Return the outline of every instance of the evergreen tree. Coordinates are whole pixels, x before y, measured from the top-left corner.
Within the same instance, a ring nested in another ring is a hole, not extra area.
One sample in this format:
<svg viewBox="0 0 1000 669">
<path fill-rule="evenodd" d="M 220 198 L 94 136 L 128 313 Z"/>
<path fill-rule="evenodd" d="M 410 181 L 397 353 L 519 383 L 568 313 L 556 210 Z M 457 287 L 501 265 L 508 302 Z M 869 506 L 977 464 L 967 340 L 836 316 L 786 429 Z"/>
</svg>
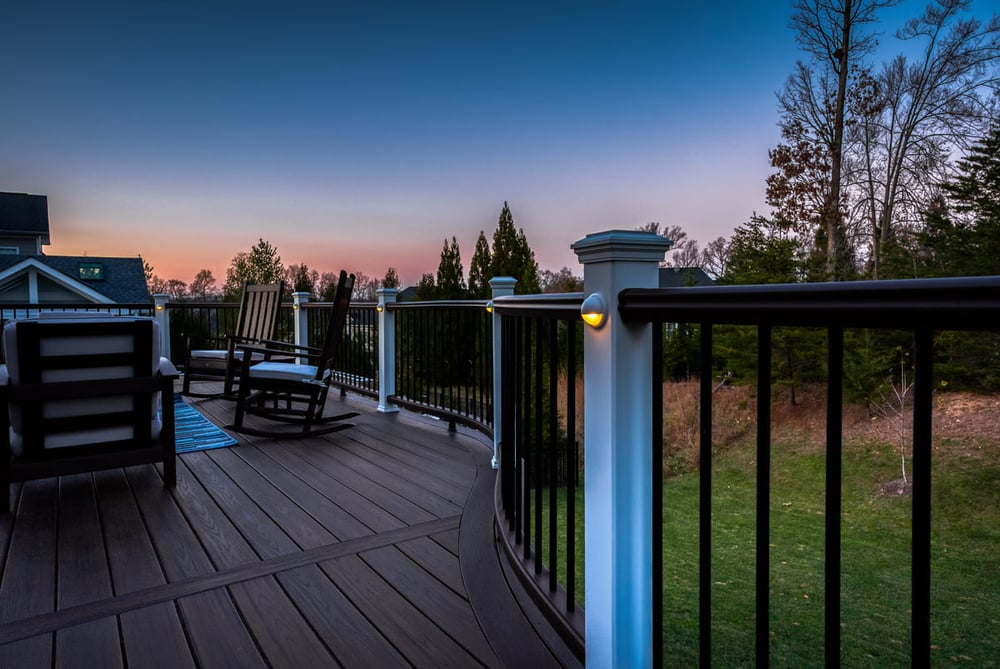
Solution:
<svg viewBox="0 0 1000 669">
<path fill-rule="evenodd" d="M 226 282 L 224 288 L 225 300 L 230 301 L 237 301 L 241 295 L 245 284 L 265 284 L 276 283 L 284 279 L 285 270 L 274 246 L 260 238 L 257 244 L 248 252 L 240 252 L 234 257 L 230 266 L 227 270 Z"/>
<path fill-rule="evenodd" d="M 519 257 L 519 244 L 511 213 L 507 202 L 505 202 L 499 217 L 498 224 L 493 236 L 492 245 L 492 253 L 490 269 L 491 278 L 506 276 L 518 278 L 521 269 L 517 264 Z"/>
<path fill-rule="evenodd" d="M 398 289 L 400 285 L 400 280 L 396 269 L 390 266 L 387 270 L 382 282 L 382 288 L 394 288 Z"/>
<path fill-rule="evenodd" d="M 754 215 L 749 222 L 736 229 L 729 242 L 728 261 L 725 273 L 719 278 L 720 283 L 735 284 L 791 283 L 797 281 L 801 270 L 797 255 L 798 243 L 788 235 L 784 227 L 760 215 Z"/>
<path fill-rule="evenodd" d="M 453 299 L 464 299 L 466 295 L 466 290 L 463 267 L 461 262 L 460 251 L 456 238 L 452 237 L 451 243 L 446 238 L 444 242 L 437 273 L 437 283 L 436 298 L 448 300 Z"/>
<path fill-rule="evenodd" d="M 470 264 L 468 284 L 469 297 L 473 299 L 489 299 L 492 293 L 489 281 L 493 276 L 491 272 L 492 257 L 489 244 L 484 232 L 480 232 Z"/>
<path fill-rule="evenodd" d="M 415 296 L 418 301 L 436 300 L 437 293 L 434 275 L 429 273 L 424 273 L 416 287 Z"/>
<path fill-rule="evenodd" d="M 514 277 L 518 281 L 514 291 L 518 294 L 532 294 L 540 292 L 538 277 L 538 267 L 523 230 L 517 230 L 514 226 L 513 218 L 507 202 L 505 202 L 499 218 L 498 225 L 493 237 L 492 254 L 490 269 L 491 278 L 505 276 Z"/>
<path fill-rule="evenodd" d="M 319 281 L 319 273 L 315 270 L 310 270 L 307 265 L 303 264 L 293 264 L 287 268 L 285 280 L 286 290 L 291 290 L 291 292 L 304 292 L 309 294 L 311 300 L 317 296 L 317 288 Z"/>
<path fill-rule="evenodd" d="M 538 276 L 538 266 L 533 252 L 528 243 L 523 229 L 519 229 L 517 238 L 518 246 L 518 263 L 520 270 L 520 274 L 515 276 L 518 280 L 515 291 L 521 294 L 537 294 L 541 292 Z"/>
</svg>

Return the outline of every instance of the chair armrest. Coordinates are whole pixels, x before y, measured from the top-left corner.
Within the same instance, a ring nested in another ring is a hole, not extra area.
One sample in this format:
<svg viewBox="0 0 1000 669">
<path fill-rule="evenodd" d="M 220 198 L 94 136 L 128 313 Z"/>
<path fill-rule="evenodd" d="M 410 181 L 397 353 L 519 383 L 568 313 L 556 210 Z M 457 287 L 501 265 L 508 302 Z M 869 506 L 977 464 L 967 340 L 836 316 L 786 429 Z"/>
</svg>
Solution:
<svg viewBox="0 0 1000 669">
<path fill-rule="evenodd" d="M 321 353 L 321 348 L 305 345 L 299 345 L 273 340 L 262 340 L 262 343 L 272 347 L 284 347 L 285 349 L 300 350 L 306 353 L 315 355 Z"/>
<path fill-rule="evenodd" d="M 160 376 L 178 378 L 180 373 L 170 360 L 164 357 L 161 357 L 159 363 L 157 371 Z"/>
</svg>

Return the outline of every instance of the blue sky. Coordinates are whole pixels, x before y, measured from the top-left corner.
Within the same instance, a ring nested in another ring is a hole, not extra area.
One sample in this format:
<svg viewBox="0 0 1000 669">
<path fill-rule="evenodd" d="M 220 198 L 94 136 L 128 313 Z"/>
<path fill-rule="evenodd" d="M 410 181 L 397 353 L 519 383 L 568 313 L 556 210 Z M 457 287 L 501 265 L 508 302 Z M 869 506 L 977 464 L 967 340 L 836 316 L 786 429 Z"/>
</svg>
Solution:
<svg viewBox="0 0 1000 669">
<path fill-rule="evenodd" d="M 436 269 L 443 239 L 457 237 L 466 269 L 480 229 L 491 235 L 504 201 L 509 201 L 517 226 L 524 228 L 542 269 L 579 268 L 569 245 L 590 232 L 655 222 L 681 226 L 703 245 L 762 211 L 768 149 L 778 141 L 775 96 L 799 55 L 788 22 L 791 10 L 787 2 L 507 2 L 331 2 L 324 10 L 307 3 L 68 3 L 34 0 L 5 6 L 0 27 L 0 65 L 5 91 L 0 109 L 0 190 L 48 194 L 53 243 L 47 254 L 143 255 L 161 277 L 189 281 L 200 268 L 211 269 L 221 285 L 232 256 L 262 237 L 275 245 L 286 264 L 303 262 L 323 272 L 345 268 L 379 277 L 393 264 L 407 284 Z M 903 16 L 915 16 L 924 5 L 910 0 L 886 19 L 887 41 Z M 980 13 L 993 12 L 992 3 L 980 0 L 972 5 Z"/>
</svg>

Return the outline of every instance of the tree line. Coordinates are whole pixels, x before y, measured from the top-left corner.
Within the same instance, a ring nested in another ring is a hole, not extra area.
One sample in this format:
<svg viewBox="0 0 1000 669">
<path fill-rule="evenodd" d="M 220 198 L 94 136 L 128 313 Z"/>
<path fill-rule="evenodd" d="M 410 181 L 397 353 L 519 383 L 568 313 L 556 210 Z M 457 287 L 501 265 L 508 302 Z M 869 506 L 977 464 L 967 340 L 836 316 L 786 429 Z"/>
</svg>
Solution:
<svg viewBox="0 0 1000 669">
<path fill-rule="evenodd" d="M 436 273 L 424 273 L 415 288 L 415 300 L 452 299 L 486 299 L 491 296 L 490 279 L 496 276 L 510 276 L 517 279 L 516 292 L 523 295 L 544 292 L 565 292 L 582 289 L 582 279 L 565 267 L 558 271 L 540 270 L 523 228 L 516 228 L 509 204 L 504 202 L 491 243 L 484 231 L 480 231 L 466 278 L 459 246 L 455 237 L 445 239 Z M 163 280 L 156 275 L 148 262 L 144 264 L 150 294 L 168 294 L 172 301 L 237 301 L 246 283 L 274 283 L 283 280 L 289 292 L 306 292 L 312 300 L 332 301 L 336 290 L 337 272 L 321 272 L 302 263 L 285 266 L 275 246 L 262 238 L 248 251 L 237 252 L 227 270 L 224 284 L 220 288 L 210 269 L 201 269 L 189 285 L 178 279 Z M 353 299 L 359 301 L 375 301 L 378 288 L 400 288 L 398 271 L 390 266 L 383 277 L 371 277 L 357 270 Z"/>
</svg>

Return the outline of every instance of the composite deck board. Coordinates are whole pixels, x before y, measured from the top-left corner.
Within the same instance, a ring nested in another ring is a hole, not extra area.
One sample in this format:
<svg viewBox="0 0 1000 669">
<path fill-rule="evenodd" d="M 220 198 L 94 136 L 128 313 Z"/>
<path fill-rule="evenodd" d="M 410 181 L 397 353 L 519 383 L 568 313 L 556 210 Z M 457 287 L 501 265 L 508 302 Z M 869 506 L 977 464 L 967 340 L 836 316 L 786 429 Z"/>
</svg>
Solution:
<svg viewBox="0 0 1000 669">
<path fill-rule="evenodd" d="M 420 482 L 416 481 L 414 476 L 391 471 L 378 462 L 361 456 L 345 448 L 346 449 L 333 449 L 323 454 L 332 462 L 326 463 L 316 462 L 317 466 L 321 466 L 335 476 L 337 472 L 353 472 L 390 490 L 394 491 L 422 509 L 438 517 L 447 517 L 461 512 L 462 504 L 456 504 L 430 491 Z"/>
<path fill-rule="evenodd" d="M 296 471 L 297 476 L 308 485 L 321 492 L 337 507 L 350 516 L 351 523 L 345 519 L 335 526 L 340 532 L 342 540 L 397 528 L 407 525 L 404 521 L 371 502 L 360 492 L 342 483 L 342 479 L 350 479 L 353 473 L 330 462 L 330 448 L 317 448 L 297 443 L 275 443 L 263 452 L 280 464 Z"/>
<path fill-rule="evenodd" d="M 405 665 L 405 659 L 386 638 L 351 602 L 318 566 L 312 565 L 281 573 L 279 577 L 286 591 L 318 634 L 326 643 L 339 663 L 346 667 L 396 667 Z"/>
<path fill-rule="evenodd" d="M 94 473 L 113 589 L 116 594 L 128 593 L 164 584 L 165 578 L 132 493 L 122 469 Z M 125 656 L 129 666 L 163 666 L 186 667 L 193 666 L 194 662 L 176 605 L 172 603 L 164 603 L 137 610 L 125 612 L 119 619 Z"/>
<path fill-rule="evenodd" d="M 348 435 L 376 452 L 440 479 L 451 482 L 459 486 L 467 486 L 470 479 L 475 476 L 475 467 L 469 463 L 467 451 L 457 446 L 447 452 L 439 452 L 426 446 L 407 435 L 390 443 L 383 440 L 379 434 L 370 432 L 374 426 L 360 425 L 357 430 Z"/>
<path fill-rule="evenodd" d="M 471 654 L 483 660 L 491 658 L 492 651 L 477 622 L 473 611 L 467 600 L 457 595 L 449 588 L 395 547 L 391 546 L 361 553 L 360 557 L 402 596 L 412 603 L 417 603 L 421 611 L 438 625 L 440 629 Z M 487 662 L 487 666 L 498 666 L 497 662 Z"/>
<path fill-rule="evenodd" d="M 294 445 L 290 451 L 316 473 L 321 473 L 330 486 L 341 495 L 340 503 L 375 531 L 383 531 L 398 525 L 413 524 L 460 513 L 460 509 L 449 505 L 442 505 L 437 510 L 447 512 L 442 514 L 432 513 L 413 501 L 379 482 L 364 475 L 355 465 L 365 465 L 364 459 L 355 458 L 336 448 L 322 450 Z M 419 484 L 413 483 L 412 496 L 423 496 Z"/>
<path fill-rule="evenodd" d="M 0 519 L 0 666 L 148 666 L 193 667 L 337 666 L 502 667 L 467 593 L 459 528 L 477 473 L 489 456 L 481 441 L 445 431 L 445 425 L 407 414 L 378 415 L 370 401 L 350 397 L 330 399 L 328 414 L 361 407 L 355 428 L 329 435 L 275 439 L 238 435 L 235 447 L 179 455 L 176 488 L 164 490 L 161 465 L 142 465 L 12 485 L 13 513 Z M 219 426 L 232 421 L 233 403 L 220 399 L 190 402 Z"/>
<path fill-rule="evenodd" d="M 423 537 L 410 541 L 400 542 L 397 546 L 400 550 L 449 588 L 457 595 L 468 601 L 461 575 L 460 566 L 456 555 L 450 552 L 434 541 L 432 537 Z"/>
<path fill-rule="evenodd" d="M 57 608 L 62 609 L 107 598 L 113 594 L 107 556 L 104 544 L 92 474 L 77 474 L 61 477 L 57 549 Z M 66 667 L 83 666 L 83 659 L 92 659 L 92 666 L 113 667 L 122 665 L 120 652 L 121 644 L 117 620 L 105 618 L 59 630 L 56 635 L 55 661 L 57 665 Z"/>
<path fill-rule="evenodd" d="M 378 437 L 366 434 L 362 428 L 345 435 L 351 440 L 344 446 L 354 449 L 361 448 L 366 457 L 373 458 L 388 465 L 392 464 L 396 468 L 403 467 L 407 471 L 421 474 L 421 479 L 428 483 L 437 482 L 436 486 L 446 498 L 460 491 L 468 492 L 470 480 L 475 477 L 475 469 L 461 466 L 456 460 L 467 460 L 468 452 L 456 448 L 452 458 L 429 454 L 414 443 L 387 443 Z M 461 503 L 464 497 L 454 501 Z"/>
<path fill-rule="evenodd" d="M 263 476 L 283 494 L 301 508 L 307 511 L 326 531 L 330 537 L 325 543 L 335 540 L 342 541 L 371 534 L 373 529 L 343 508 L 356 508 L 356 501 L 348 498 L 346 492 L 304 461 L 290 454 L 284 445 L 274 444 L 265 450 L 255 447 L 232 449 L 234 453 Z M 370 520 L 366 507 L 360 513 Z M 343 506 L 337 504 L 331 496 L 339 498 Z M 390 523 L 391 528 L 401 526 L 397 523 Z"/>
<path fill-rule="evenodd" d="M 417 607 L 401 595 L 358 556 L 350 556 L 323 563 L 322 567 L 353 603 L 378 628 L 383 632 L 409 662 L 422 667 L 452 667 L 459 669 L 483 665 L 480 661 L 459 645 Z"/>
</svg>

